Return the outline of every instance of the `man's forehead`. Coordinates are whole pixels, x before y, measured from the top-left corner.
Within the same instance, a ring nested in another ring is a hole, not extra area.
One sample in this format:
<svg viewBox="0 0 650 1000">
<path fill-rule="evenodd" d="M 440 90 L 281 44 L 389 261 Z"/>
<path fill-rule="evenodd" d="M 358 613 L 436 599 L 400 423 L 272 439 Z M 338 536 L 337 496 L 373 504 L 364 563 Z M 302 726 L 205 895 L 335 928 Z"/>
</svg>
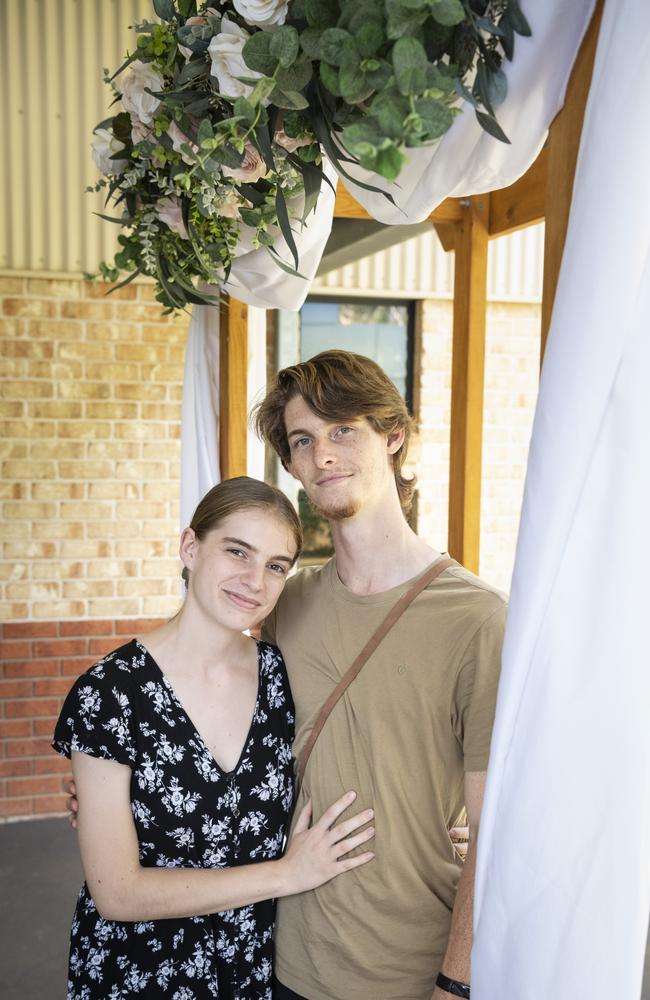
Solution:
<svg viewBox="0 0 650 1000">
<path fill-rule="evenodd" d="M 295 396 L 286 403 L 284 410 L 284 418 L 285 430 L 288 435 L 300 429 L 304 430 L 310 428 L 343 423 L 359 423 L 367 421 L 365 417 L 340 414 L 323 417 L 314 411 L 307 401 L 301 396 Z"/>
</svg>

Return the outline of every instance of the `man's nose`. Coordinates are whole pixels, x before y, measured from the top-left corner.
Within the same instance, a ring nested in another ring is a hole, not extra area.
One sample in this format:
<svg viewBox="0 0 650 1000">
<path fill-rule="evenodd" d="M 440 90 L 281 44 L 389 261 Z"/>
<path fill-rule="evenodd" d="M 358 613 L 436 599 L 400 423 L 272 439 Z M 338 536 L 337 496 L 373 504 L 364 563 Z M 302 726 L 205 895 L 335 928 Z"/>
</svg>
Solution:
<svg viewBox="0 0 650 1000">
<path fill-rule="evenodd" d="M 313 451 L 315 464 L 320 468 L 325 468 L 334 463 L 335 459 L 334 449 L 332 443 L 326 439 L 324 440 L 315 442 Z"/>
</svg>

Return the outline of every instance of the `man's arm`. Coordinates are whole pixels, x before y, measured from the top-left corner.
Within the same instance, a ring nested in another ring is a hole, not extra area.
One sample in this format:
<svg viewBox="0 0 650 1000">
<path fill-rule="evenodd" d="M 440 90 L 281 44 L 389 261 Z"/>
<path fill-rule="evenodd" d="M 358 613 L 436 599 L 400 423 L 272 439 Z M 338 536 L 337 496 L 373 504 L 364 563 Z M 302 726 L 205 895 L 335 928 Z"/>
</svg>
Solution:
<svg viewBox="0 0 650 1000">
<path fill-rule="evenodd" d="M 466 984 L 470 984 L 470 964 L 473 935 L 473 903 L 477 840 L 486 776 L 486 772 L 466 772 L 464 781 L 465 803 L 469 826 L 469 843 L 466 857 L 458 885 L 453 911 L 447 947 L 441 969 L 444 975 L 451 979 Z M 431 1000 L 450 1000 L 450 993 L 436 986 Z"/>
</svg>

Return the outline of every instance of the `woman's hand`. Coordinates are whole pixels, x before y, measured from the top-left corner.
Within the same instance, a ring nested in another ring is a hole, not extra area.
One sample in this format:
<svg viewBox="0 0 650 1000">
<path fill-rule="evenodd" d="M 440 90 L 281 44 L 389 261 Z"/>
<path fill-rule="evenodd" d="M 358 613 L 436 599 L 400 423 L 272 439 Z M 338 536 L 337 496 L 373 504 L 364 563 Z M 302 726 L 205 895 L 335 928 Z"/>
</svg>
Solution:
<svg viewBox="0 0 650 1000">
<path fill-rule="evenodd" d="M 72 828 L 76 830 L 78 826 L 78 811 L 79 805 L 76 790 L 76 786 L 74 780 L 71 780 L 67 783 L 66 790 L 70 796 L 66 800 L 66 807 L 69 813 L 68 819 Z"/>
<path fill-rule="evenodd" d="M 312 811 L 311 800 L 302 808 L 285 854 L 281 861 L 287 885 L 281 895 L 303 892 L 321 885 L 340 874 L 365 864 L 374 858 L 374 852 L 367 852 L 351 857 L 347 857 L 350 851 L 371 839 L 375 833 L 374 827 L 368 827 L 355 835 L 357 830 L 373 818 L 373 810 L 367 810 L 334 826 L 335 822 L 356 798 L 356 792 L 348 792 L 327 809 L 316 823 L 310 826 Z"/>
</svg>

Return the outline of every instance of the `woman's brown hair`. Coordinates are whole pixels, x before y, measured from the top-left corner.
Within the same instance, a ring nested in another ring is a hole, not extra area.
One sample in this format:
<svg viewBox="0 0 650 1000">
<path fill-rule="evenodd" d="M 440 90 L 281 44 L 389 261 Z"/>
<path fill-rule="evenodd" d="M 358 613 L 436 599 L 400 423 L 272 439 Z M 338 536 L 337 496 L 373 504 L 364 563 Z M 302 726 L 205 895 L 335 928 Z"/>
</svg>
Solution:
<svg viewBox="0 0 650 1000">
<path fill-rule="evenodd" d="M 269 386 L 265 397 L 254 410 L 253 419 L 257 434 L 272 446 L 286 468 L 290 460 L 290 450 L 286 432 L 284 414 L 287 403 L 299 394 L 318 416 L 329 421 L 347 420 L 364 416 L 376 432 L 386 435 L 404 429 L 405 436 L 403 444 L 392 457 L 394 476 L 402 509 L 406 515 L 410 508 L 416 483 L 415 476 L 405 479 L 402 470 L 414 424 L 405 403 L 394 384 L 378 364 L 366 357 L 342 350 L 329 350 L 319 354 L 307 361 L 281 370 Z"/>
<path fill-rule="evenodd" d="M 296 545 L 295 561 L 301 552 L 303 541 L 301 524 L 295 509 L 287 497 L 278 489 L 259 480 L 244 476 L 240 476 L 225 480 L 213 487 L 200 501 L 194 513 L 189 526 L 199 540 L 203 540 L 208 533 L 217 527 L 228 515 L 249 509 L 260 509 L 272 512 L 285 522 L 292 534 Z M 181 575 L 187 584 L 189 572 L 185 566 Z"/>
</svg>

